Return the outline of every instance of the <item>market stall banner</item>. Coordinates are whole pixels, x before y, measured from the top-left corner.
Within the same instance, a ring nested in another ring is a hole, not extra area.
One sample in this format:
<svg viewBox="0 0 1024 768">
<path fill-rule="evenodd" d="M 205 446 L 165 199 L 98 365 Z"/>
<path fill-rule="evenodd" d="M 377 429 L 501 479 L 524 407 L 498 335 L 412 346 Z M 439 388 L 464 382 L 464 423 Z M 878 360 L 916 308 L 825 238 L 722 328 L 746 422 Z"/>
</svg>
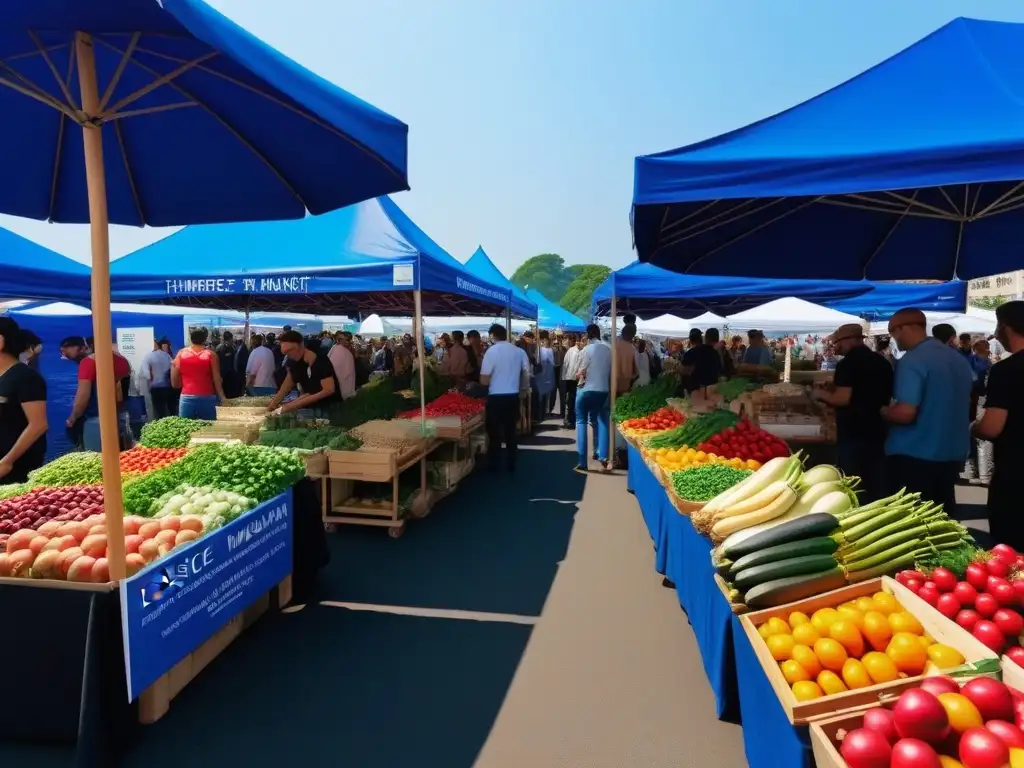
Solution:
<svg viewBox="0 0 1024 768">
<path fill-rule="evenodd" d="M 122 626 L 129 700 L 133 701 L 148 687 L 245 609 L 289 575 L 293 566 L 293 498 L 290 490 L 254 508 L 219 530 L 195 541 L 121 582 Z"/>
</svg>

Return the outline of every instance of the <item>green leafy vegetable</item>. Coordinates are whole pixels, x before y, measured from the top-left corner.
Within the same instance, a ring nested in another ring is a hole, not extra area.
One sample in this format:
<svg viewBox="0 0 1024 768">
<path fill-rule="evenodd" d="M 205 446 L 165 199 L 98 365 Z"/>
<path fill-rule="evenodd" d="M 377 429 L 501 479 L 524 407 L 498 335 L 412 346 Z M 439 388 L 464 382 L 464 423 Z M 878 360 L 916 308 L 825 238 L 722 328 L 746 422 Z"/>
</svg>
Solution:
<svg viewBox="0 0 1024 768">
<path fill-rule="evenodd" d="M 183 448 L 189 445 L 193 433 L 210 424 L 210 422 L 173 416 L 169 416 L 146 424 L 142 429 L 140 442 L 144 447 L 165 448 Z"/>
<path fill-rule="evenodd" d="M 752 473 L 748 470 L 737 469 L 718 464 L 707 464 L 671 473 L 671 482 L 676 493 L 680 498 L 691 501 L 708 501 L 737 484 Z"/>
<path fill-rule="evenodd" d="M 614 410 L 614 421 L 619 422 L 634 418 L 639 418 L 649 415 L 665 405 L 666 399 L 675 394 L 679 381 L 671 375 L 662 375 L 646 385 L 635 389 L 616 398 Z"/>
<path fill-rule="evenodd" d="M 705 414 L 693 415 L 682 425 L 673 429 L 658 434 L 646 440 L 646 446 L 651 449 L 666 448 L 677 448 L 683 445 L 696 446 L 704 442 L 714 435 L 729 427 L 735 426 L 740 417 L 728 410 L 717 409 Z"/>
<path fill-rule="evenodd" d="M 94 452 L 73 452 L 60 457 L 31 472 L 29 476 L 30 481 L 36 485 L 51 486 L 93 485 L 102 484 L 102 459 L 101 454 Z"/>
</svg>

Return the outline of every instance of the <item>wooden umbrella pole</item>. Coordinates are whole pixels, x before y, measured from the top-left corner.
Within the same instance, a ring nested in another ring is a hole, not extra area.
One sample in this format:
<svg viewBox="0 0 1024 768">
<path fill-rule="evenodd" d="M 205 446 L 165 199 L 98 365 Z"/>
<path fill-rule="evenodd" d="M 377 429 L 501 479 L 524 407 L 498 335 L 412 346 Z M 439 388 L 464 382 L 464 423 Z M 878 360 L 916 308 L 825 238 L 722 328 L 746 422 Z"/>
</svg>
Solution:
<svg viewBox="0 0 1024 768">
<path fill-rule="evenodd" d="M 102 469 L 104 488 L 104 503 L 110 577 L 116 582 L 126 576 L 122 491 L 119 458 L 119 435 L 114 372 L 113 339 L 110 314 L 109 235 L 107 200 L 101 128 L 87 123 L 83 128 L 83 138 L 89 209 L 92 258 L 91 296 L 97 395 L 102 447 Z M 83 111 L 87 117 L 98 114 L 100 103 L 92 38 L 87 33 L 76 32 L 76 52 Z"/>
<path fill-rule="evenodd" d="M 610 309 L 611 329 L 611 362 L 610 401 L 608 421 L 609 437 L 609 461 L 614 467 L 615 447 L 616 442 L 615 425 L 613 417 L 616 399 L 617 379 L 617 350 L 616 321 L 617 317 L 616 298 L 613 294 L 611 301 Z"/>
</svg>

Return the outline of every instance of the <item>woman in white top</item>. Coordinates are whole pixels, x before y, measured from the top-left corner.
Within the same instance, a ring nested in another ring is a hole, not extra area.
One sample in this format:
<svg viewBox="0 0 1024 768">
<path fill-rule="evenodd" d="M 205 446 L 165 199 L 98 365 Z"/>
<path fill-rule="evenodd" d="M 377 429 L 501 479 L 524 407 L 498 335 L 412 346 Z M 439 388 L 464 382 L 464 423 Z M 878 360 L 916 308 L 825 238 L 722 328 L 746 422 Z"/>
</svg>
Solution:
<svg viewBox="0 0 1024 768">
<path fill-rule="evenodd" d="M 638 339 L 636 345 L 636 366 L 638 373 L 638 378 L 636 384 L 638 387 L 647 385 L 651 382 L 649 353 L 647 352 L 645 339 Z"/>
</svg>

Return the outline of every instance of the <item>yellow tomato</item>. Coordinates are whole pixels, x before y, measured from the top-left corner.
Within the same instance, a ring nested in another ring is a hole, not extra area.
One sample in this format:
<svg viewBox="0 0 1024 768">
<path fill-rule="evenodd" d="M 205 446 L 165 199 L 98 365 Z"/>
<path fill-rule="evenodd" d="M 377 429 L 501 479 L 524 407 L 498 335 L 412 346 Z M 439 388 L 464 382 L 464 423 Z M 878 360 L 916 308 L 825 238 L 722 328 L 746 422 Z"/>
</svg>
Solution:
<svg viewBox="0 0 1024 768">
<path fill-rule="evenodd" d="M 865 596 L 857 599 L 853 604 L 862 615 L 872 611 L 878 611 L 877 607 L 870 597 Z"/>
<path fill-rule="evenodd" d="M 840 677 L 834 672 L 826 670 L 819 673 L 817 677 L 817 683 L 826 695 L 831 695 L 847 691 L 847 687 Z"/>
<path fill-rule="evenodd" d="M 839 618 L 832 623 L 829 628 L 829 637 L 842 645 L 848 655 L 858 658 L 864 653 L 864 639 L 857 627 L 852 620 L 846 618 L 841 607 L 839 615 L 845 618 Z M 848 611 L 856 609 L 844 609 Z"/>
<path fill-rule="evenodd" d="M 878 592 L 873 595 L 871 599 L 874 604 L 873 610 L 879 611 L 887 616 L 895 612 L 899 612 L 901 609 L 897 601 L 891 594 L 884 592 Z"/>
<path fill-rule="evenodd" d="M 861 660 L 866 671 L 873 682 L 877 684 L 887 682 L 891 682 L 899 679 L 899 671 L 891 658 L 884 653 L 873 651 L 864 655 Z"/>
<path fill-rule="evenodd" d="M 964 768 L 963 764 L 954 758 L 943 755 L 938 756 L 940 768 Z M 1015 751 L 1011 749 L 1011 768 L 1024 768 L 1024 761 L 1017 763 L 1013 762 L 1012 753 Z M 1016 750 L 1019 752 L 1024 756 L 1024 750 Z"/>
<path fill-rule="evenodd" d="M 952 730 L 961 734 L 970 728 L 983 726 L 983 720 L 978 708 L 965 696 L 958 693 L 944 693 L 937 696 L 946 712 Z"/>
<path fill-rule="evenodd" d="M 772 629 L 772 634 L 790 634 L 790 628 L 784 619 L 777 617 L 772 617 L 768 622 Z"/>
<path fill-rule="evenodd" d="M 935 643 L 929 638 L 923 635 L 920 636 L 917 636 L 917 638 L 921 644 L 926 650 Z"/>
<path fill-rule="evenodd" d="M 888 644 L 893 634 L 886 616 L 882 613 L 878 611 L 870 611 L 864 614 L 863 621 L 863 634 L 872 648 L 876 651 L 884 651 Z"/>
<path fill-rule="evenodd" d="M 821 697 L 823 693 L 820 687 L 814 681 L 800 681 L 792 684 L 792 690 L 797 701 L 810 701 Z"/>
<path fill-rule="evenodd" d="M 805 623 L 794 626 L 792 633 L 793 638 L 796 643 L 808 646 L 813 646 L 816 641 L 820 638 L 820 634 L 811 623 Z M 792 615 L 790 619 L 792 622 Z"/>
<path fill-rule="evenodd" d="M 821 664 L 824 668 L 837 672 L 841 670 L 848 656 L 842 644 L 834 639 L 828 638 L 822 638 L 815 642 L 813 649 Z"/>
<path fill-rule="evenodd" d="M 1024 749 L 1018 748 L 1010 748 L 1010 764 L 1011 768 L 1024 768 Z M 941 768 L 964 768 L 959 765 L 947 765 L 943 763 Z"/>
<path fill-rule="evenodd" d="M 777 661 L 784 661 L 791 658 L 795 643 L 793 637 L 788 634 L 774 634 L 766 639 L 768 648 L 773 658 Z"/>
<path fill-rule="evenodd" d="M 924 634 L 923 628 L 919 621 L 911 614 L 905 611 L 899 611 L 890 614 L 888 620 L 893 633 L 910 633 L 916 635 L 920 635 Z"/>
<path fill-rule="evenodd" d="M 810 679 L 808 672 L 797 662 L 791 659 L 781 663 L 780 667 L 784 677 L 788 683 L 793 684 L 802 681 L 806 681 Z"/>
<path fill-rule="evenodd" d="M 961 653 L 952 647 L 936 643 L 929 646 L 926 650 L 927 655 L 930 661 L 936 665 L 939 669 L 949 669 L 963 664 L 965 659 Z"/>
<path fill-rule="evenodd" d="M 899 671 L 908 675 L 920 675 L 928 661 L 927 653 L 916 635 L 906 632 L 897 632 L 893 636 L 885 652 L 893 662 Z"/>
<path fill-rule="evenodd" d="M 842 677 L 845 684 L 851 689 L 865 688 L 872 685 L 872 681 L 862 661 L 852 658 L 847 659 L 842 668 Z"/>
<path fill-rule="evenodd" d="M 838 607 L 837 611 L 841 619 L 849 620 L 859 630 L 863 630 L 863 612 L 852 605 L 846 605 Z"/>
<path fill-rule="evenodd" d="M 788 618 L 788 625 L 795 630 L 797 627 L 810 623 L 810 618 L 805 613 L 798 611 L 793 611 Z"/>
<path fill-rule="evenodd" d="M 820 662 L 812 649 L 806 645 L 798 644 L 793 646 L 791 653 L 791 658 L 802 666 L 812 678 L 817 677 L 822 670 Z"/>
<path fill-rule="evenodd" d="M 761 463 L 753 459 L 748 459 L 746 462 L 746 468 L 750 470 L 756 471 L 761 468 Z"/>
<path fill-rule="evenodd" d="M 766 639 L 773 634 L 771 630 L 771 625 L 767 622 L 758 626 L 758 633 L 762 638 Z"/>
<path fill-rule="evenodd" d="M 815 629 L 823 636 L 827 636 L 829 626 L 838 616 L 837 611 L 833 608 L 824 608 L 814 612 L 811 618 L 811 622 Z"/>
</svg>

